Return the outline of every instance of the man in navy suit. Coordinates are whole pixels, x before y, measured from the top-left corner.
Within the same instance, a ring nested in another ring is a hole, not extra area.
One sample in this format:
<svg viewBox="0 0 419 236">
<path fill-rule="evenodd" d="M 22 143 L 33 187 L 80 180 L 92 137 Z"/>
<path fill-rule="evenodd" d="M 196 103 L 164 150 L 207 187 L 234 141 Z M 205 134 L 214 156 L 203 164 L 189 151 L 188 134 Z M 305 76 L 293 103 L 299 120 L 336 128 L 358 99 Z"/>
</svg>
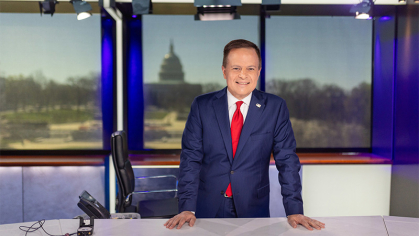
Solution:
<svg viewBox="0 0 419 236">
<path fill-rule="evenodd" d="M 261 62 L 260 51 L 256 45 L 246 40 L 233 40 L 225 46 L 222 70 L 227 83 L 227 87 L 219 91 L 199 96 L 193 101 L 190 113 L 183 133 L 179 183 L 179 214 L 165 223 L 166 228 L 181 228 L 186 221 L 193 227 L 196 218 L 241 217 L 269 217 L 269 166 L 272 152 L 274 157 L 276 166 L 279 172 L 278 177 L 280 183 L 284 206 L 289 224 L 294 228 L 301 224 L 310 230 L 324 228 L 324 224 L 303 215 L 303 206 L 301 194 L 301 183 L 299 174 L 300 166 L 299 157 L 295 154 L 296 144 L 289 118 L 289 114 L 284 100 L 274 95 L 258 91 L 256 87 L 261 68 Z"/>
</svg>

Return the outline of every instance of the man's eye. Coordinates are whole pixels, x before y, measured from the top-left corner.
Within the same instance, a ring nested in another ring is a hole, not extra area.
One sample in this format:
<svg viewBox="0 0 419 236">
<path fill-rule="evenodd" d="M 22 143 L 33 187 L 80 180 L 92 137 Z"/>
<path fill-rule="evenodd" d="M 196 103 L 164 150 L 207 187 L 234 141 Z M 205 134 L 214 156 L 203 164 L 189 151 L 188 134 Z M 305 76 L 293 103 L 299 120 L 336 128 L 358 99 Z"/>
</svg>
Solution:
<svg viewBox="0 0 419 236">
<path fill-rule="evenodd" d="M 256 70 L 253 68 L 248 68 L 248 70 L 252 70 L 250 71 Z"/>
<path fill-rule="evenodd" d="M 233 70 L 239 70 L 239 68 L 233 68 Z"/>
</svg>

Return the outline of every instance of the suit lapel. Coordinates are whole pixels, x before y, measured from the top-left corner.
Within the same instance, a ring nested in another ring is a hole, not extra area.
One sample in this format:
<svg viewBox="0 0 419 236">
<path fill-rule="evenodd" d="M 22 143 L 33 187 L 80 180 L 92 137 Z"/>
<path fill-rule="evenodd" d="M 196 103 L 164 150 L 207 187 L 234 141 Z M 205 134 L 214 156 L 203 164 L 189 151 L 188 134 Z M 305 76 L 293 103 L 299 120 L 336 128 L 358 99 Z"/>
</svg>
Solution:
<svg viewBox="0 0 419 236">
<path fill-rule="evenodd" d="M 248 139 L 249 138 L 254 126 L 258 121 L 260 116 L 265 108 L 265 99 L 261 92 L 255 89 L 252 94 L 252 98 L 249 107 L 245 122 L 243 126 L 238 145 L 236 152 L 236 156 L 237 158 L 240 154 L 240 153 Z M 230 145 L 231 143 L 231 136 L 230 138 Z"/>
<path fill-rule="evenodd" d="M 226 88 L 225 88 L 219 92 L 216 96 L 216 98 L 213 102 L 213 106 L 217 119 L 220 131 L 222 135 L 223 139 L 230 163 L 231 165 L 233 161 L 232 146 L 232 144 L 230 126 L 228 108 L 228 104 L 227 97 Z"/>
</svg>

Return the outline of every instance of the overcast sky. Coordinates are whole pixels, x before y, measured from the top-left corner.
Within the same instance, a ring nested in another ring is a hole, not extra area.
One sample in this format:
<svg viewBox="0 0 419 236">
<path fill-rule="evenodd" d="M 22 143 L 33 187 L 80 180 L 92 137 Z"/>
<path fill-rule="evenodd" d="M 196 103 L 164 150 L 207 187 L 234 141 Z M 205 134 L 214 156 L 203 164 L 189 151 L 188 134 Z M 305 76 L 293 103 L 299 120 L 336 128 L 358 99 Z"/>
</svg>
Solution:
<svg viewBox="0 0 419 236">
<path fill-rule="evenodd" d="M 291 17 L 277 16 L 266 20 L 266 44 L 267 52 L 266 77 L 268 81 L 273 78 L 290 79 L 311 78 L 321 83 L 334 83 L 348 90 L 362 82 L 371 82 L 371 45 L 372 21 L 357 20 L 352 17 Z M 64 83 L 68 77 L 86 75 L 91 72 L 101 72 L 100 27 L 100 15 L 95 15 L 85 20 L 77 21 L 75 14 L 56 14 L 52 17 L 45 15 L 0 13 L 0 74 L 5 75 L 29 75 L 41 70 L 47 77 Z M 175 52 L 182 62 L 186 81 L 192 83 L 203 83 L 214 82 L 225 84 L 221 70 L 223 45 L 234 39 L 243 38 L 259 44 L 258 29 L 258 16 L 242 16 L 242 20 L 213 22 L 194 21 L 192 16 L 182 16 L 144 15 L 143 20 L 143 46 L 144 82 L 157 82 L 161 63 L 164 57 L 169 51 L 170 40 L 173 39 Z"/>
<path fill-rule="evenodd" d="M 100 72 L 101 68 L 101 40 L 100 17 L 98 14 L 79 22 L 76 18 L 76 14 L 54 14 L 53 17 L 46 15 L 23 13 L 18 14 L 14 13 L 0 13 L 0 73 L 7 76 L 20 74 L 27 76 L 41 70 L 47 78 L 61 82 L 65 82 L 69 76 L 83 76 L 93 72 Z"/>
<path fill-rule="evenodd" d="M 266 20 L 266 60 L 266 80 L 274 78 L 290 79 L 313 78 L 321 84 L 334 83 L 348 90 L 362 82 L 371 82 L 371 59 L 372 25 L 371 21 L 357 20 L 352 17 L 272 17 Z M 244 38 L 259 44 L 258 29 L 258 16 L 242 16 L 242 20 L 213 22 L 205 22 L 193 21 L 192 16 L 175 16 L 145 15 L 143 21 L 144 81 L 149 82 L 158 82 L 158 72 L 164 56 L 169 50 L 170 39 L 174 39 L 175 52 L 181 60 L 185 73 L 185 80 L 192 83 L 218 82 L 225 84 L 221 71 L 222 55 L 223 48 L 231 39 Z"/>
</svg>

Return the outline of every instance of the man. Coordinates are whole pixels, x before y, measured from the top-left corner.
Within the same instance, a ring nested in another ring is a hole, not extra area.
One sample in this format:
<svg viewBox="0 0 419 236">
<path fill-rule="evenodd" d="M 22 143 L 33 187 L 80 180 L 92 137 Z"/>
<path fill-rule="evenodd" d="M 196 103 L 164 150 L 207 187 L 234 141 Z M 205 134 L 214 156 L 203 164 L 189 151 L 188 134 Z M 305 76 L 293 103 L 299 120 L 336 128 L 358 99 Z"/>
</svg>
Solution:
<svg viewBox="0 0 419 236">
<path fill-rule="evenodd" d="M 295 152 L 296 144 L 289 118 L 289 114 L 284 100 L 274 95 L 261 92 L 255 89 L 260 74 L 261 66 L 260 52 L 257 46 L 251 42 L 242 39 L 232 41 L 225 46 L 222 70 L 228 86 L 223 90 L 199 96 L 193 101 L 191 109 L 182 138 L 182 150 L 180 164 L 179 191 L 179 214 L 166 222 L 165 227 L 172 229 L 177 225 L 179 230 L 186 221 L 193 227 L 196 218 L 239 217 L 269 217 L 269 165 L 272 152 L 279 172 L 278 178 L 282 188 L 283 201 L 289 224 L 296 229 L 298 223 L 310 230 L 324 228 L 324 224 L 303 215 L 303 205 L 301 195 L 301 181 L 298 173 L 300 169 L 299 159 Z"/>
</svg>

